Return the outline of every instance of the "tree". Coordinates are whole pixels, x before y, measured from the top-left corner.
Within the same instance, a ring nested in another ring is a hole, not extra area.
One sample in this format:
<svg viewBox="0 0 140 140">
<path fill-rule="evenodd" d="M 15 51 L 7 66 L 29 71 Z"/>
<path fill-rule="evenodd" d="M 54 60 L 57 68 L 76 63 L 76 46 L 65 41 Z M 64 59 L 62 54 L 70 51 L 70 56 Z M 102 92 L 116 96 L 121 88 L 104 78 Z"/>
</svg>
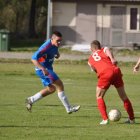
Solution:
<svg viewBox="0 0 140 140">
<path fill-rule="evenodd" d="M 47 30 L 43 28 L 46 27 L 47 15 L 47 0 L 0 0 L 0 29 L 4 29 L 5 28 L 9 30 L 12 34 L 14 37 L 23 38 L 27 38 L 25 37 L 32 38 L 37 37 L 37 35 L 41 37 L 44 37 L 45 34 L 44 32 Z"/>
<path fill-rule="evenodd" d="M 30 13 L 29 22 L 29 26 L 28 33 L 30 38 L 33 38 L 37 36 L 35 28 L 35 22 L 36 8 L 36 0 L 31 0 L 31 4 Z"/>
<path fill-rule="evenodd" d="M 40 22 L 42 26 L 43 22 L 44 24 L 44 21 L 47 21 L 47 17 L 46 13 L 47 14 L 46 10 L 43 9 L 47 9 L 47 7 L 48 1 L 46 0 L 37 0 L 39 1 L 35 0 L 31 0 L 30 12 L 29 23 L 28 34 L 30 38 L 38 37 L 37 36 L 37 28 L 39 27 L 39 29 L 43 29 L 42 28 L 40 25 L 40 27 L 38 26 Z M 43 28 L 44 30 L 44 27 Z"/>
</svg>

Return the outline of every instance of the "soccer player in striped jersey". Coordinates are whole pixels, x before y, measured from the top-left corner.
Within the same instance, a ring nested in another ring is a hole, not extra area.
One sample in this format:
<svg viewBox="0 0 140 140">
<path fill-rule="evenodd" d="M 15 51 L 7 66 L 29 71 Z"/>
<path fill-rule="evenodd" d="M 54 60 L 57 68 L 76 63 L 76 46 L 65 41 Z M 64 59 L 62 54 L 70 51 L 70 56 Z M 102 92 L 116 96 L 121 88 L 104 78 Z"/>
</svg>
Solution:
<svg viewBox="0 0 140 140">
<path fill-rule="evenodd" d="M 27 98 L 26 101 L 26 106 L 27 110 L 31 112 L 32 106 L 33 104 L 44 97 L 49 95 L 57 91 L 58 95 L 58 97 L 64 106 L 65 108 L 67 113 L 70 114 L 70 113 L 78 111 L 80 108 L 80 106 L 71 106 L 64 92 L 64 87 L 63 83 L 56 73 L 54 72 L 53 67 L 54 58 L 58 58 L 60 57 L 59 50 L 58 50 L 62 40 L 62 35 L 60 32 L 56 31 L 54 31 L 50 39 L 48 39 L 45 43 L 41 45 L 37 51 L 33 54 L 32 58 L 32 62 L 35 66 L 35 70 L 37 75 L 41 80 L 45 88 L 38 92 L 34 95 Z"/>
<path fill-rule="evenodd" d="M 97 105 L 102 118 L 102 120 L 100 123 L 101 125 L 105 125 L 109 123 L 108 117 L 105 104 L 104 97 L 106 92 L 110 86 L 110 85 L 114 85 L 120 97 L 124 104 L 124 107 L 127 112 L 129 117 L 128 118 L 126 121 L 126 123 L 131 123 L 129 124 L 135 123 L 135 120 L 133 108 L 131 103 L 129 99 L 126 94 L 124 87 L 124 83 L 122 78 L 122 74 L 120 69 L 117 65 L 117 61 L 115 60 L 113 55 L 109 49 L 110 48 L 105 47 L 101 47 L 100 43 L 98 40 L 94 40 L 91 44 L 91 49 L 92 53 L 89 58 L 88 63 L 92 70 L 93 70 L 97 73 L 98 81 L 96 89 L 96 95 Z"/>
</svg>

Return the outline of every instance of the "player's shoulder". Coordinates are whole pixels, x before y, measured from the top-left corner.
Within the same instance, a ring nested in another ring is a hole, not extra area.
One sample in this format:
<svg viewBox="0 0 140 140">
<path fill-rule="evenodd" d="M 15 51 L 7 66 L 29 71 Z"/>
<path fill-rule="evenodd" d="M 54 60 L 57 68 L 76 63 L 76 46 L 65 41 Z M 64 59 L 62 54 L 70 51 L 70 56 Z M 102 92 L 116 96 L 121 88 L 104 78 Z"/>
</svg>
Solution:
<svg viewBox="0 0 140 140">
<path fill-rule="evenodd" d="M 107 53 L 109 51 L 110 53 L 110 48 L 106 46 L 102 48 L 102 50 L 106 55 L 106 51 Z"/>
<path fill-rule="evenodd" d="M 38 50 L 40 51 L 45 50 L 49 50 L 47 49 L 51 48 L 52 45 L 50 40 L 45 41 L 41 46 L 40 46 Z"/>
<path fill-rule="evenodd" d="M 109 47 L 105 46 L 103 46 L 102 49 L 105 53 L 106 50 L 109 50 Z"/>
<path fill-rule="evenodd" d="M 50 47 L 51 45 L 51 40 L 49 39 L 45 41 L 44 42 L 41 46 L 41 47 L 45 47 L 49 45 Z"/>
</svg>

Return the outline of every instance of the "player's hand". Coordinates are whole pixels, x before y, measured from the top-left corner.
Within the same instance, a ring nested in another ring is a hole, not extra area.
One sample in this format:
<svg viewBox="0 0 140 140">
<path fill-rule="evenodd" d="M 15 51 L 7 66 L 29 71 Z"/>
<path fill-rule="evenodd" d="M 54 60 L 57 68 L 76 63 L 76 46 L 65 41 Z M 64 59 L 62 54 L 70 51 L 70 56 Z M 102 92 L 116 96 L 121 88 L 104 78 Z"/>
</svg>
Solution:
<svg viewBox="0 0 140 140">
<path fill-rule="evenodd" d="M 139 66 L 135 66 L 133 69 L 133 71 L 134 73 L 139 71 Z"/>
<path fill-rule="evenodd" d="M 49 72 L 44 68 L 41 69 L 43 73 L 45 76 L 49 75 Z"/>
<path fill-rule="evenodd" d="M 114 61 L 113 59 L 112 64 L 117 65 L 118 63 L 115 59 Z"/>
<path fill-rule="evenodd" d="M 60 55 L 59 53 L 54 56 L 57 60 L 60 56 Z"/>
</svg>

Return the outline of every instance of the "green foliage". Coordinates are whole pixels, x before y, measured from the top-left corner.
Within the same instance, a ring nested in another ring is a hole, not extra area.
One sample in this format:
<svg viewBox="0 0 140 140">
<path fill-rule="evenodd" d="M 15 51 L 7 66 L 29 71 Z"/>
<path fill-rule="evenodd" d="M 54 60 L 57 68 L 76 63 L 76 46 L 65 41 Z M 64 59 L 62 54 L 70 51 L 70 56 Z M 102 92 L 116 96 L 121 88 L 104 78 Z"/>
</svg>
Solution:
<svg viewBox="0 0 140 140">
<path fill-rule="evenodd" d="M 44 25 L 46 28 L 47 7 L 47 2 L 48 1 L 44 0 L 37 1 L 37 3 L 34 8 L 36 9 L 36 11 L 34 19 L 31 17 L 30 14 L 31 7 L 30 7 L 32 0 L 0 0 L 0 29 L 7 29 L 9 30 L 11 34 L 11 38 L 13 39 L 13 38 L 23 39 L 27 38 L 28 30 L 32 27 L 29 27 L 29 22 L 30 18 L 32 18 L 31 20 L 34 20 L 35 22 L 34 24 L 36 29 L 37 35 L 38 36 L 42 38 L 43 35 L 43 37 L 45 36 L 44 32 L 46 32 L 44 29 Z M 41 33 L 41 37 L 40 35 Z"/>
<path fill-rule="evenodd" d="M 0 9 L 2 9 L 6 4 L 7 3 L 3 0 L 0 0 Z"/>
<path fill-rule="evenodd" d="M 94 73 L 90 71 L 87 65 L 82 64 L 78 65 L 72 64 L 55 64 L 54 68 L 64 82 L 65 88 L 66 93 L 72 105 L 73 104 L 80 104 L 81 108 L 79 112 L 69 115 L 66 113 L 64 108 L 58 99 L 57 95 L 53 94 L 34 104 L 32 113 L 27 112 L 24 101 L 26 97 L 30 96 L 34 94 L 39 91 L 42 87 L 40 80 L 36 77 L 34 73 L 33 66 L 31 63 L 18 63 L 15 62 L 11 63 L 0 63 L 0 90 L 1 88 L 0 97 L 0 140 L 9 140 L 7 139 L 16 140 L 73 140 L 128 140 L 139 140 L 140 136 L 139 130 L 140 130 L 139 104 L 140 80 L 140 73 L 133 75 L 131 66 L 121 66 L 122 71 L 124 75 L 125 86 L 128 95 L 133 102 L 136 118 L 136 124 L 132 125 L 127 125 L 122 122 L 127 118 L 127 115 L 123 108 L 123 105 L 118 96 L 115 89 L 112 86 L 107 93 L 105 98 L 108 111 L 113 108 L 118 108 L 122 113 L 122 117 L 120 121 L 115 123 L 112 122 L 108 125 L 104 126 L 100 126 L 99 123 L 101 119 L 99 113 L 97 109 L 95 95 L 96 77 Z"/>
</svg>

